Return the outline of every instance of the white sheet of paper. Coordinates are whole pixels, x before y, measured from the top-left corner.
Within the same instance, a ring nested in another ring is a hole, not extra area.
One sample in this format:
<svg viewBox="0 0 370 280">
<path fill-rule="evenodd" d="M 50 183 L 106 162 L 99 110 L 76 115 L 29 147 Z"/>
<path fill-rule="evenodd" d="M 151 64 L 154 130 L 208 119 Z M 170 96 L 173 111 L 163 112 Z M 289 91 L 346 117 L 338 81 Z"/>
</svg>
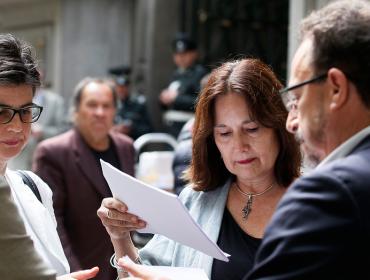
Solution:
<svg viewBox="0 0 370 280">
<path fill-rule="evenodd" d="M 208 237 L 194 220 L 184 205 L 176 195 L 148 185 L 126 174 L 107 163 L 101 160 L 103 174 L 112 192 L 113 196 L 119 199 L 127 205 L 129 213 L 136 215 L 147 223 L 146 229 L 137 230 L 142 233 L 147 233 L 160 234 L 177 242 L 193 248 L 217 259 L 227 262 L 230 255 L 225 253 Z"/>
<path fill-rule="evenodd" d="M 151 271 L 157 274 L 168 278 L 172 280 L 190 280 L 188 279 L 197 280 L 209 280 L 204 270 L 205 269 L 195 268 L 174 267 L 160 266 L 144 266 L 145 270 Z M 132 262 L 132 260 L 127 256 L 122 257 Z M 135 277 L 130 273 L 128 273 L 130 277 Z"/>
</svg>

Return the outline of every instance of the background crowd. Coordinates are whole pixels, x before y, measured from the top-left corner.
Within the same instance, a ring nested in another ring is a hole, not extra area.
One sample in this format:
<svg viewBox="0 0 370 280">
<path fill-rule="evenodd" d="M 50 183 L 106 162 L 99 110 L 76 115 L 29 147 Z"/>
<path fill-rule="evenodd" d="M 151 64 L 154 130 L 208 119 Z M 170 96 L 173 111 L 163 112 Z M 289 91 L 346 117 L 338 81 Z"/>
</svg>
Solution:
<svg viewBox="0 0 370 280">
<path fill-rule="evenodd" d="M 118 272 L 107 261 L 114 252 L 111 241 L 96 212 L 104 198 L 113 196 L 103 176 L 100 165 L 100 158 L 133 177 L 136 155 L 132 142 L 144 134 L 154 132 L 147 110 L 145 96 L 130 90 L 130 66 L 107 69 L 107 77 L 95 78 L 86 77 L 76 85 L 71 99 L 67 102 L 59 95 L 45 89 L 46 85 L 36 89 L 32 102 L 44 108 L 37 122 L 32 123 L 30 139 L 17 156 L 10 160 L 6 168 L 16 170 L 32 170 L 52 189 L 53 208 L 58 225 L 57 230 L 61 243 L 71 271 L 75 271 L 98 266 L 100 271 L 95 279 L 113 279 Z M 167 108 L 164 115 L 165 131 L 176 138 L 186 122 L 194 117 L 195 101 L 201 89 L 200 84 L 202 79 L 208 71 L 205 67 L 197 64 L 197 45 L 194 39 L 183 33 L 177 33 L 172 40 L 175 71 L 168 87 L 159 94 L 158 102 Z M 175 153 L 180 155 L 174 163 L 174 169 L 178 162 L 184 166 L 183 171 L 189 166 L 183 162 L 182 158 L 191 158 L 191 140 L 184 148 L 178 147 Z M 181 179 L 183 173 L 176 170 L 176 193 L 179 194 L 187 182 Z M 37 69 L 42 82 L 43 73 L 42 64 Z M 69 271 L 61 269 L 57 275 L 64 274 Z M 38 178 L 32 177 L 39 189 Z"/>
<path fill-rule="evenodd" d="M 370 272 L 367 265 L 369 260 L 368 192 L 367 188 L 369 160 L 369 95 L 366 74 L 368 70 L 370 39 L 366 31 L 369 27 L 370 4 L 364 0 L 334 2 L 308 16 L 301 24 L 301 44 L 294 58 L 289 86 L 285 89 L 270 67 L 258 59 L 242 57 L 228 61 L 212 70 L 198 64 L 197 42 L 181 31 L 172 40 L 174 72 L 166 88 L 159 92 L 157 101 L 163 108 L 164 131 L 178 141 L 173 162 L 175 180 L 172 191 L 176 193 L 200 226 L 212 240 L 231 255 L 227 264 L 158 234 L 140 251 L 133 237 L 133 231 L 146 227 L 146 222 L 131 214 L 124 203 L 113 197 L 102 173 L 100 159 L 135 177 L 136 152 L 133 144 L 141 136 L 155 131 L 149 115 L 145 96 L 131 90 L 131 68 L 126 65 L 108 69 L 106 77 L 86 77 L 76 84 L 70 102 L 42 87 L 43 67 L 37 63 L 31 46 L 11 35 L 0 34 L 0 124 L 1 128 L 0 171 L 6 180 L 0 180 L 6 198 L 0 205 L 14 223 L 14 232 L 0 220 L 0 225 L 10 242 L 4 246 L 16 256 L 21 244 L 13 239 L 22 240 L 33 264 L 16 267 L 49 279 L 111 279 L 127 277 L 127 270 L 144 279 L 163 279 L 119 259 L 126 254 L 137 264 L 189 267 L 202 267 L 210 279 L 330 279 L 368 279 Z M 309 175 L 301 174 L 303 152 L 306 162 L 316 169 Z M 14 212 L 14 202 L 25 225 Z M 34 171 L 24 171 L 22 177 L 14 169 Z"/>
</svg>

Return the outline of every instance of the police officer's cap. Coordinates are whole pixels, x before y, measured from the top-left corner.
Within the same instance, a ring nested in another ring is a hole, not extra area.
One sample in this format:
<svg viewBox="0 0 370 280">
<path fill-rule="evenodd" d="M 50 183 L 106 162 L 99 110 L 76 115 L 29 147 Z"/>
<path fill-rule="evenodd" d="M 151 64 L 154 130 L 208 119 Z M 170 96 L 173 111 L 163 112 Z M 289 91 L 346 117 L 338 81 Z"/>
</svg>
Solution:
<svg viewBox="0 0 370 280">
<path fill-rule="evenodd" d="M 126 85 L 130 83 L 130 81 L 129 76 L 131 71 L 130 67 L 126 66 L 124 66 L 120 67 L 110 68 L 108 71 L 109 75 L 111 75 L 117 84 L 122 85 Z"/>
<path fill-rule="evenodd" d="M 184 52 L 189 50 L 193 50 L 197 49 L 197 44 L 195 40 L 191 37 L 182 32 L 178 32 L 174 37 L 172 41 L 173 47 L 174 52 Z"/>
</svg>

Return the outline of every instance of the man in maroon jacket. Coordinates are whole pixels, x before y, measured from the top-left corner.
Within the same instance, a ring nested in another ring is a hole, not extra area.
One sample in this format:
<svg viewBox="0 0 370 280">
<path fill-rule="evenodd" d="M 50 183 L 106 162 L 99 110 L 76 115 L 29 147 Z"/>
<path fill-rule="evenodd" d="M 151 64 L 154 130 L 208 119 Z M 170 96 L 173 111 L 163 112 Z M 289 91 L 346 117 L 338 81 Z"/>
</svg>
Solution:
<svg viewBox="0 0 370 280">
<path fill-rule="evenodd" d="M 128 174 L 133 175 L 134 156 L 133 139 L 120 133 L 111 131 L 115 114 L 117 99 L 114 87 L 108 80 L 100 79 L 86 78 L 76 86 L 73 96 L 73 113 L 75 128 L 61 135 L 45 140 L 38 145 L 35 154 L 33 171 L 43 179 L 53 190 L 53 202 L 58 225 L 57 229 L 66 255 L 72 271 L 98 266 L 101 270 L 96 279 L 100 280 L 116 279 L 117 271 L 110 266 L 109 260 L 114 251 L 107 233 L 96 213 L 103 199 L 112 195 L 103 175 L 99 161 L 102 159 L 119 169 Z"/>
</svg>

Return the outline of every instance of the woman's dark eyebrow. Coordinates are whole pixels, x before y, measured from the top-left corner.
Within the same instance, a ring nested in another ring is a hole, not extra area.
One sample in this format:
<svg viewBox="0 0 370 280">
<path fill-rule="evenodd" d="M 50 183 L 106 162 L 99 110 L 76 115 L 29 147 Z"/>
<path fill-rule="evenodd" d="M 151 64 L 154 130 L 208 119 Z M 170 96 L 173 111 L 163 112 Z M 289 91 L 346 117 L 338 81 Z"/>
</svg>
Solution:
<svg viewBox="0 0 370 280">
<path fill-rule="evenodd" d="M 224 124 L 218 124 L 220 125 L 215 125 L 214 128 L 218 128 L 225 127 L 227 126 Z"/>
<path fill-rule="evenodd" d="M 245 124 L 248 124 L 254 122 L 254 120 L 253 122 L 250 118 L 249 120 L 246 120 L 242 122 L 243 126 Z"/>
<path fill-rule="evenodd" d="M 246 120 L 242 122 L 242 125 L 247 124 L 254 122 L 254 120 L 253 122 L 250 118 L 249 120 Z M 218 124 L 220 125 L 215 125 L 214 128 L 219 128 L 226 127 L 226 125 L 224 124 Z"/>
</svg>

